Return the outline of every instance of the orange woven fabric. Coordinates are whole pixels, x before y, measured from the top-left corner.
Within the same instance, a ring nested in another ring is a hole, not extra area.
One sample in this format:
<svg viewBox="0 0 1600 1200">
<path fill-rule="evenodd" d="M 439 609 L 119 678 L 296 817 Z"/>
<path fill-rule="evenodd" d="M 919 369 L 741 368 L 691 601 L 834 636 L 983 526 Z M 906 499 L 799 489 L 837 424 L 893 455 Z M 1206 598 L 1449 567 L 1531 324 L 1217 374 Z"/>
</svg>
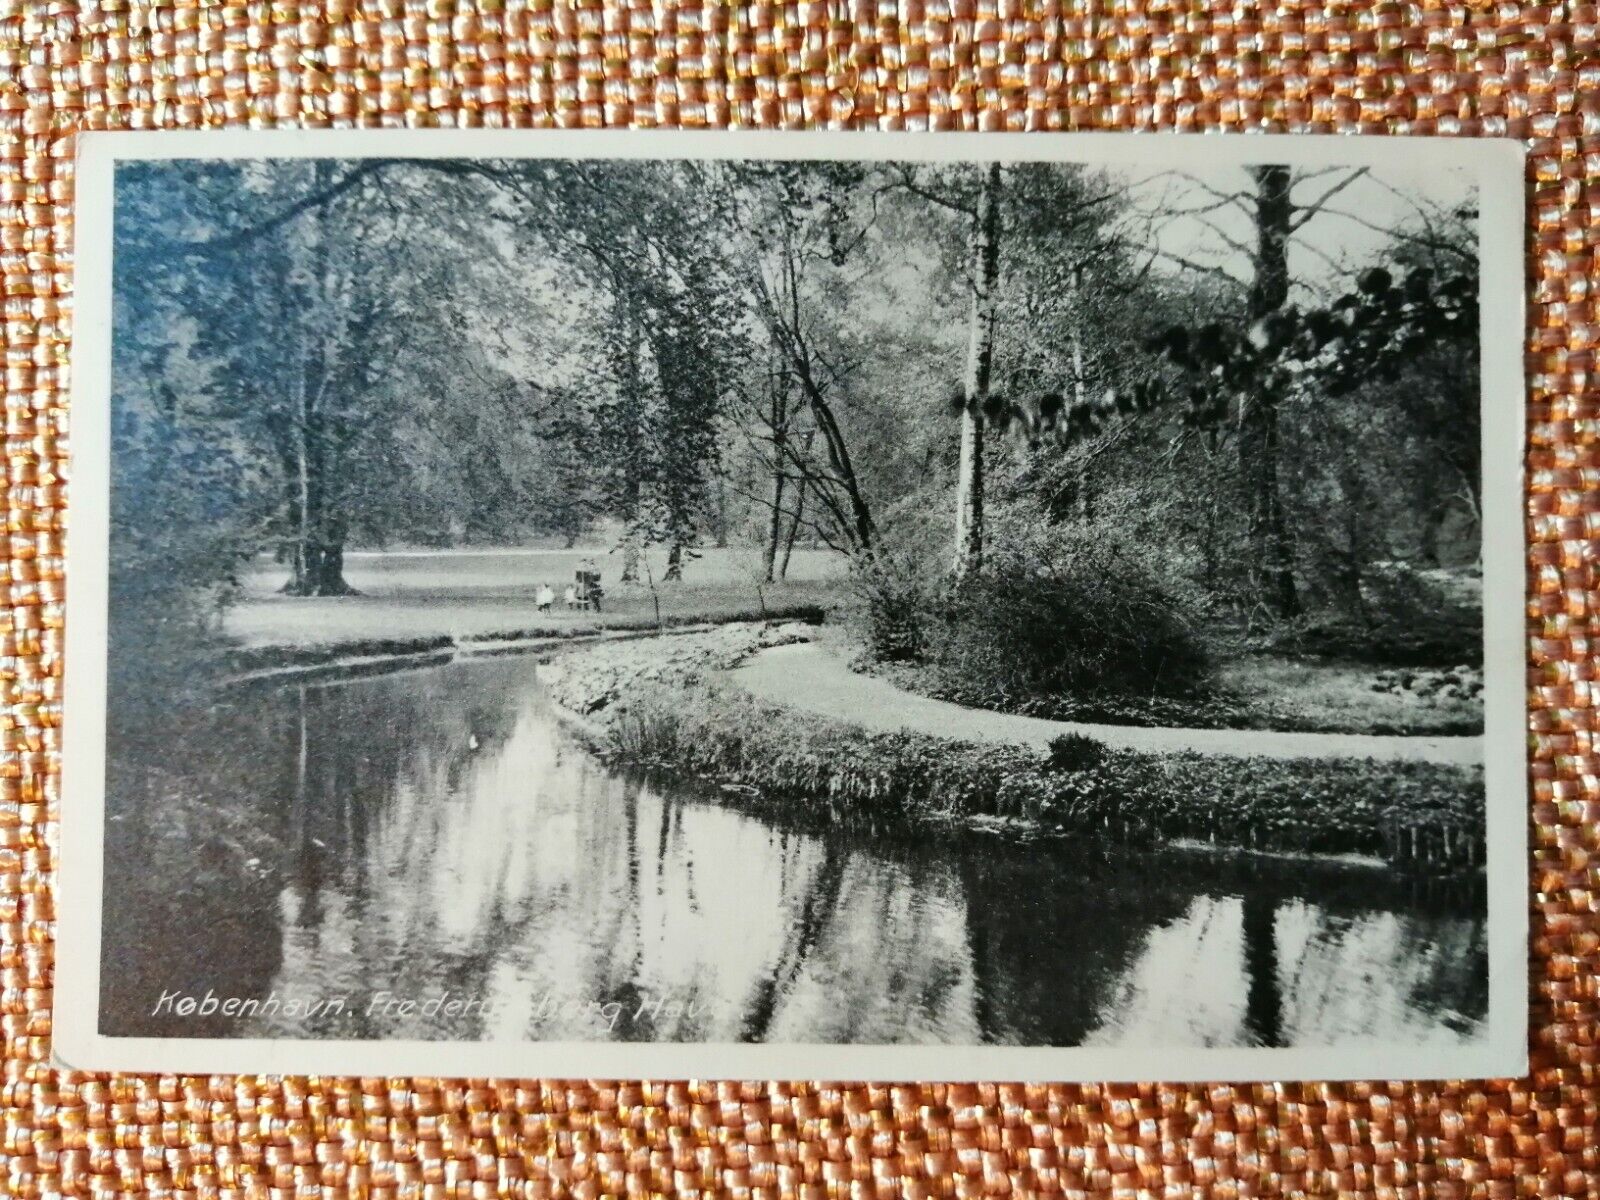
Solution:
<svg viewBox="0 0 1600 1200">
<path fill-rule="evenodd" d="M 7 704 L 0 789 L 0 968 L 5 1077 L 0 1097 L 0 1189 L 10 1196 L 484 1197 L 689 1192 L 818 1196 L 1032 1194 L 1201 1197 L 1308 1195 L 1422 1197 L 1600 1196 L 1600 984 L 1600 762 L 1593 746 L 1591 633 L 1600 601 L 1600 388 L 1594 379 L 1600 332 L 1600 11 L 1593 4 L 1313 4 L 958 1 L 652 4 L 421 0 L 125 5 L 124 0 L 0 0 L 0 259 L 3 263 L 9 600 L 3 662 Z M 113 1077 L 57 1072 L 48 1065 L 60 686 L 74 131 L 85 129 L 235 125 L 824 125 L 993 129 L 1256 129 L 1382 133 L 1510 134 L 1530 142 L 1529 650 L 1535 763 L 1532 920 L 1533 1071 L 1528 1080 L 1491 1082 L 1097 1087 L 907 1086 Z"/>
</svg>

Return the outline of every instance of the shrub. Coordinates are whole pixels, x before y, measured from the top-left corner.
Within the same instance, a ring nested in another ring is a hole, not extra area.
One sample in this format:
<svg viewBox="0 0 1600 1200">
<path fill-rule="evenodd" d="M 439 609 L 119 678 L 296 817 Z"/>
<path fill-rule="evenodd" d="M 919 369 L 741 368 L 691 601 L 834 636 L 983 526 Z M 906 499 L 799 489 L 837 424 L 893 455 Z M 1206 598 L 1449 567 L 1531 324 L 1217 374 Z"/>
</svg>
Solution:
<svg viewBox="0 0 1600 1200">
<path fill-rule="evenodd" d="M 938 610 L 941 581 L 929 570 L 918 553 L 884 548 L 871 556 L 861 555 L 854 562 L 851 581 L 862 610 L 868 655 L 879 662 L 900 662 L 918 659 L 925 651 L 928 633 Z"/>
<path fill-rule="evenodd" d="M 1085 538 L 1074 541 L 1064 554 L 1037 555 L 1028 548 L 1001 549 L 982 573 L 972 576 L 954 589 L 929 639 L 927 656 L 956 676 L 989 689 L 993 700 L 1005 707 L 1028 697 L 1063 694 L 1189 695 L 1202 688 L 1208 675 L 1208 660 L 1196 635 L 1173 601 L 1140 562 L 1106 542 Z"/>
<path fill-rule="evenodd" d="M 221 629 L 221 616 L 239 592 L 239 575 L 256 550 L 265 513 L 256 490 L 258 474 L 241 465 L 227 438 L 218 439 L 216 427 L 167 409 L 146 411 L 140 402 L 122 396 L 116 406 L 112 432 L 116 487 L 111 488 L 109 581 L 108 686 L 131 696 L 186 695 L 198 688 L 227 644 Z M 113 702 L 113 719 L 123 706 Z"/>
<path fill-rule="evenodd" d="M 1099 765 L 1104 761 L 1106 749 L 1102 743 L 1087 735 L 1076 733 L 1065 733 L 1051 740 L 1049 747 L 1048 765 L 1051 770 L 1072 772 L 1090 769 Z"/>
</svg>

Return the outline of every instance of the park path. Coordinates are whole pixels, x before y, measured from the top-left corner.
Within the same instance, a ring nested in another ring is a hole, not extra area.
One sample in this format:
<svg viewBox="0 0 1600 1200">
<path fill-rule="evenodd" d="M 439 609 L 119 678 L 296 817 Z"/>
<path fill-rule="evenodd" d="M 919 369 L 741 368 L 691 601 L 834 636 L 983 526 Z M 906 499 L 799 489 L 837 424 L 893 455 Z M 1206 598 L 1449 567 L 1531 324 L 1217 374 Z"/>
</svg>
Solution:
<svg viewBox="0 0 1600 1200">
<path fill-rule="evenodd" d="M 911 694 L 883 679 L 854 672 L 835 655 L 816 643 L 799 643 L 762 650 L 730 673 L 730 678 L 758 698 L 880 732 L 904 730 L 961 740 L 1018 743 L 1042 749 L 1062 733 L 1085 733 L 1111 747 L 1150 752 L 1193 752 L 1207 755 L 1282 759 L 1347 758 L 1477 765 L 1483 763 L 1481 737 L 1426 737 L 1142 727 L 1057 721 L 977 709 Z"/>
</svg>

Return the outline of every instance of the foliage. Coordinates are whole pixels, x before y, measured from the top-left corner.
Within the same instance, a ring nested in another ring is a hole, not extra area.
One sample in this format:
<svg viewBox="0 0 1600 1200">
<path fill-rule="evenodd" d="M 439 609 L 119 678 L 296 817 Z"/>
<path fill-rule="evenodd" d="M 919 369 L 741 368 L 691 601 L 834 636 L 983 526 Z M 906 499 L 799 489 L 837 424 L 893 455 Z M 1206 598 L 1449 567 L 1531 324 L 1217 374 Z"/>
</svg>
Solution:
<svg viewBox="0 0 1600 1200">
<path fill-rule="evenodd" d="M 869 659 L 882 663 L 923 662 L 955 698 L 987 707 L 1018 711 L 1047 698 L 1120 696 L 1140 699 L 1190 695 L 1204 687 L 1210 666 L 1199 636 L 1139 553 L 1115 540 L 1052 527 L 1035 511 L 1019 504 L 996 529 L 986 569 L 950 584 L 924 550 L 891 543 L 856 571 L 861 630 Z"/>
<path fill-rule="evenodd" d="M 1240 656 L 1229 663 L 1229 678 L 1188 696 L 1120 695 L 1116 693 L 1000 695 L 984 682 L 925 663 L 890 664 L 874 668 L 904 690 L 949 702 L 1052 720 L 1157 728 L 1260 730 L 1412 736 L 1476 736 L 1483 732 L 1481 677 L 1470 667 L 1374 670 L 1346 654 L 1313 657 L 1304 645 L 1288 656 Z"/>
<path fill-rule="evenodd" d="M 1091 769 L 1103 763 L 1105 756 L 1105 746 L 1091 736 L 1075 733 L 1065 733 L 1050 741 L 1047 761 L 1048 769 L 1055 772 L 1077 772 Z"/>
<path fill-rule="evenodd" d="M 868 655 L 876 661 L 892 663 L 919 659 L 925 653 L 941 601 L 943 582 L 937 575 L 931 575 L 921 554 L 898 547 L 881 549 L 875 555 L 859 557 L 853 564 L 852 589 L 859 602 Z"/>
<path fill-rule="evenodd" d="M 981 574 L 964 579 L 951 593 L 930 640 L 926 655 L 936 664 L 967 678 L 984 680 L 996 695 L 1023 697 L 1056 694 L 1184 695 L 1204 684 L 1209 664 L 1197 637 L 1174 601 L 1137 557 L 1114 542 L 1099 539 L 1026 537 L 991 550 L 991 565 Z"/>
<path fill-rule="evenodd" d="M 1476 594 L 1465 597 L 1442 582 L 1437 573 L 1424 572 L 1407 563 L 1388 563 L 1369 571 L 1363 579 L 1359 615 L 1327 614 L 1287 624 L 1274 633 L 1274 645 L 1305 655 L 1366 661 L 1384 665 L 1446 667 L 1483 664 L 1481 613 Z"/>
<path fill-rule="evenodd" d="M 253 500 L 249 477 L 230 456 L 193 435 L 192 426 L 162 397 L 146 404 L 147 397 L 130 395 L 116 408 L 112 439 L 118 455 L 117 476 L 111 495 L 109 605 L 119 625 L 107 648 L 108 685 L 112 694 L 111 713 L 142 719 L 149 707 L 174 700 L 200 680 L 202 662 L 220 640 L 218 618 L 237 595 L 239 570 L 252 552 L 263 514 Z M 119 701 L 124 697 L 139 701 L 131 706 Z"/>
<path fill-rule="evenodd" d="M 1395 382 L 1412 358 L 1446 343 L 1469 356 L 1477 338 L 1476 275 L 1464 269 L 1438 280 L 1429 268 L 1419 266 L 1397 279 L 1386 268 L 1377 265 L 1359 273 L 1356 286 L 1327 305 L 1304 311 L 1290 305 L 1243 326 L 1213 320 L 1195 330 L 1184 324 L 1169 326 L 1149 344 L 1176 372 L 1185 423 L 1200 428 L 1217 424 L 1279 374 L 1300 387 L 1312 387 L 1331 400 L 1350 395 L 1371 381 Z"/>
<path fill-rule="evenodd" d="M 1470 569 L 1478 556 L 1476 273 L 1471 206 L 1422 213 L 1330 270 L 1256 255 L 1248 278 L 1167 252 L 1202 198 L 1261 233 L 1267 188 L 1204 183 L 1149 209 L 1138 178 L 1069 164 L 1005 164 L 996 190 L 979 164 L 443 160 L 132 164 L 118 175 L 116 361 L 118 463 L 154 462 L 162 438 L 209 465 L 176 473 L 114 545 L 131 560 L 189 553 L 176 606 L 141 585 L 155 619 L 213 624 L 242 555 L 275 554 L 294 593 L 342 595 L 345 546 L 515 544 L 540 535 L 616 537 L 630 565 L 647 544 L 671 548 L 668 580 L 684 573 L 707 541 L 759 544 L 764 578 L 776 579 L 795 546 L 848 553 L 877 658 L 928 661 L 1002 705 L 1193 693 L 1204 681 L 1199 628 L 1261 624 L 1263 555 L 1293 600 L 1265 630 L 1286 646 L 1358 649 L 1364 637 L 1389 661 L 1461 660 L 1474 614 L 1416 632 L 1415 610 L 1431 598 L 1389 567 Z M 973 346 L 993 360 L 977 418 L 996 434 L 960 475 L 956 435 L 944 416 Z M 981 491 L 985 568 L 952 592 L 944 582 L 955 497 Z M 994 311 L 974 326 L 974 225 L 985 194 L 998 206 Z M 1341 246 L 1319 188 L 1291 195 L 1289 237 L 1315 216 L 1326 253 Z M 161 530 L 205 525 L 190 547 L 163 546 Z M 1271 430 L 1256 418 L 1271 395 Z"/>
</svg>

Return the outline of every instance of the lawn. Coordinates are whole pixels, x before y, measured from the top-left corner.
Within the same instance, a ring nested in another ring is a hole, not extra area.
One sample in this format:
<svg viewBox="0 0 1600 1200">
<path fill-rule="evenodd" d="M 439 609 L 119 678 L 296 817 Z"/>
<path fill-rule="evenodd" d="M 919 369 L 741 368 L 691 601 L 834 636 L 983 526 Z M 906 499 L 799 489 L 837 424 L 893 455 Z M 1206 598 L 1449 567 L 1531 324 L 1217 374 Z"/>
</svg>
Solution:
<svg viewBox="0 0 1600 1200">
<path fill-rule="evenodd" d="M 572 549 L 448 550 L 353 552 L 346 557 L 346 580 L 361 594 L 342 598 L 300 598 L 280 595 L 288 570 L 264 558 L 244 581 L 244 596 L 227 614 L 225 630 L 247 647 L 326 646 L 377 639 L 407 639 L 446 636 L 476 638 L 499 634 L 563 633 L 576 628 L 631 626 L 654 619 L 657 598 L 663 620 L 759 618 L 764 610 L 790 612 L 803 605 L 830 605 L 839 597 L 846 567 L 844 557 L 825 550 L 795 550 L 786 581 L 759 587 L 759 557 L 749 548 L 705 549 L 686 566 L 682 583 L 662 584 L 666 555 L 661 549 L 648 556 L 657 585 L 655 599 L 647 583 L 620 585 L 621 560 L 602 546 Z M 564 610 L 562 593 L 586 559 L 600 572 L 605 595 L 601 612 Z M 536 593 L 542 583 L 549 583 L 558 598 L 550 615 L 537 612 Z"/>
<path fill-rule="evenodd" d="M 1384 732 L 1408 735 L 1457 735 L 1481 732 L 1483 722 L 1482 673 L 1475 670 L 1388 669 L 1365 664 L 1293 658 L 1268 654 L 1253 654 L 1226 662 L 1217 669 L 1218 687 L 1266 715 L 1266 727 L 1313 729 L 1334 732 Z"/>
</svg>

